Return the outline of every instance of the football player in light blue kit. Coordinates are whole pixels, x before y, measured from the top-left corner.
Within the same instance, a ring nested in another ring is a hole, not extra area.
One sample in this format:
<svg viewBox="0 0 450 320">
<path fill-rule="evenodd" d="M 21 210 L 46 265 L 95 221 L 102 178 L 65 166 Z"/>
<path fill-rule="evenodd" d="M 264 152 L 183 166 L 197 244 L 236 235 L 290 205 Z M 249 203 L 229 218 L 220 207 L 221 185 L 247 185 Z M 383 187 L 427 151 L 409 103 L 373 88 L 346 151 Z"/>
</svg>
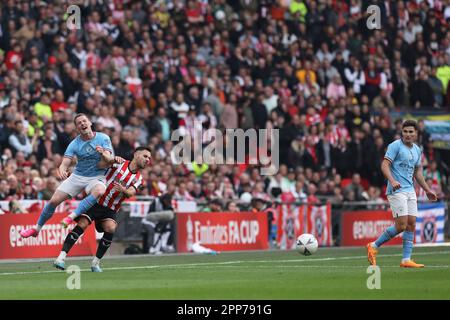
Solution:
<svg viewBox="0 0 450 320">
<path fill-rule="evenodd" d="M 43 209 L 35 227 L 21 231 L 20 235 L 25 238 L 32 236 L 36 237 L 39 233 L 43 226 L 52 216 L 55 211 L 56 207 L 64 201 L 79 194 L 84 190 L 88 196 L 82 200 L 76 210 L 62 221 L 63 226 L 67 227 L 75 217 L 85 212 L 95 204 L 97 200 L 106 190 L 105 181 L 105 169 L 98 168 L 98 164 L 102 158 L 109 163 L 119 162 L 124 159 L 118 157 L 114 157 L 112 153 L 112 146 L 110 137 L 100 132 L 92 132 L 92 124 L 86 115 L 80 113 L 75 116 L 74 121 L 76 127 L 79 134 L 68 146 L 61 164 L 58 170 L 59 178 L 63 181 Z M 77 160 L 74 172 L 69 176 L 69 168 L 75 156 Z"/>
<path fill-rule="evenodd" d="M 395 225 L 388 227 L 375 242 L 367 244 L 367 252 L 369 263 L 376 266 L 376 259 L 377 249 L 383 244 L 393 238 L 399 233 L 403 232 L 403 258 L 399 266 L 409 268 L 421 268 L 425 265 L 416 263 L 411 258 L 414 240 L 416 219 L 418 211 L 417 206 L 417 199 L 412 178 L 415 178 L 417 182 L 425 191 L 430 201 L 436 201 L 437 197 L 425 181 L 420 163 L 421 159 L 421 148 L 414 143 L 415 139 L 416 141 L 418 128 L 416 121 L 412 120 L 406 120 L 402 125 L 402 137 L 389 145 L 381 166 L 381 170 L 388 181 L 386 193 L 395 221 Z"/>
</svg>

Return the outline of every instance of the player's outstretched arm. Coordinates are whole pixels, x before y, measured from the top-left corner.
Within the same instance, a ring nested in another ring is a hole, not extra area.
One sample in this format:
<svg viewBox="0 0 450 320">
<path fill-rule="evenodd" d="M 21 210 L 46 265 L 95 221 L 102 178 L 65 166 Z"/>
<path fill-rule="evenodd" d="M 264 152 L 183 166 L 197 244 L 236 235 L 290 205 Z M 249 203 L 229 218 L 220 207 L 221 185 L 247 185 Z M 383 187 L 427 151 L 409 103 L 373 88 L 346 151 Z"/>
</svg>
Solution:
<svg viewBox="0 0 450 320">
<path fill-rule="evenodd" d="M 426 193 L 427 197 L 430 201 L 437 201 L 437 196 L 435 193 L 426 182 L 422 172 L 422 167 L 415 167 L 414 176 L 416 180 Z"/>
<path fill-rule="evenodd" d="M 399 182 L 395 180 L 393 176 L 392 175 L 390 167 L 391 167 L 391 163 L 387 158 L 383 159 L 381 166 L 381 170 L 385 178 L 389 181 L 393 188 L 393 190 L 396 190 L 400 188 L 401 186 Z"/>
</svg>

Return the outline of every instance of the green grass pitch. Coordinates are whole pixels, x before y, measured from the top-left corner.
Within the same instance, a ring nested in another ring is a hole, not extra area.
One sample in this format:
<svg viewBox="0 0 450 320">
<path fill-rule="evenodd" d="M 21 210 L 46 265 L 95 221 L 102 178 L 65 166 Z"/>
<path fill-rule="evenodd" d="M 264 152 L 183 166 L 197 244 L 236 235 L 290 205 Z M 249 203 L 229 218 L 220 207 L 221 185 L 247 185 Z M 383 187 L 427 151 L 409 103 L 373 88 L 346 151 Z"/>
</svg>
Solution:
<svg viewBox="0 0 450 320">
<path fill-rule="evenodd" d="M 404 269 L 399 267 L 401 256 L 401 247 L 385 247 L 380 250 L 378 261 L 381 273 L 381 289 L 367 289 L 367 280 L 373 274 L 367 274 L 366 248 L 320 248 L 314 256 L 304 257 L 294 251 L 274 251 L 224 252 L 217 256 L 197 255 L 193 254 L 154 256 L 128 256 L 105 258 L 102 263 L 103 273 L 90 273 L 90 259 L 68 258 L 65 266 L 78 265 L 81 269 L 81 288 L 77 290 L 67 290 L 66 282 L 70 274 L 54 269 L 51 260 L 8 263 L 0 262 L 0 299 L 162 299 L 166 300 L 203 299 L 268 299 L 272 300 L 281 299 L 295 300 L 312 299 L 450 299 L 450 247 L 422 247 L 414 249 L 413 258 L 417 261 L 426 265 L 425 269 Z"/>
</svg>

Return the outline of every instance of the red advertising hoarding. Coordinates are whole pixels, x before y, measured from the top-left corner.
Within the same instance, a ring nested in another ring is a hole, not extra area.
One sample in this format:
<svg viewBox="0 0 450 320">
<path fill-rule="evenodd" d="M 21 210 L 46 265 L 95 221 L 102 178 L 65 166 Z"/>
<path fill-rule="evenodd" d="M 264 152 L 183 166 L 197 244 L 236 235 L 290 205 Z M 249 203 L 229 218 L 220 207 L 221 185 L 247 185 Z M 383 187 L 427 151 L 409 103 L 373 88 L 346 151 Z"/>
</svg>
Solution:
<svg viewBox="0 0 450 320">
<path fill-rule="evenodd" d="M 387 227 L 392 226 L 394 222 L 391 211 L 383 210 L 376 210 L 372 211 L 353 211 L 343 212 L 341 221 L 342 225 L 342 233 L 341 246 L 363 246 L 370 242 L 374 241 L 385 231 Z M 401 233 L 384 245 L 395 245 L 402 244 Z"/>
<path fill-rule="evenodd" d="M 20 236 L 19 232 L 24 229 L 34 226 L 38 220 L 39 214 L 8 214 L 0 215 L 0 259 L 37 258 L 48 258 L 57 257 L 60 252 L 66 236 L 75 225 L 71 225 L 67 230 L 61 226 L 60 221 L 69 213 L 55 213 L 51 219 L 46 224 L 36 238 L 32 237 L 24 239 Z M 94 227 L 89 227 L 79 239 L 70 252 L 69 256 L 79 256 L 94 255 L 96 248 L 96 240 Z"/>
<path fill-rule="evenodd" d="M 205 247 L 218 251 L 247 250 L 268 249 L 268 226 L 267 213 L 261 212 L 242 212 L 236 213 L 218 212 L 216 213 L 204 212 L 198 213 L 177 213 L 177 252 L 190 252 L 193 244 L 198 243 Z"/>
</svg>

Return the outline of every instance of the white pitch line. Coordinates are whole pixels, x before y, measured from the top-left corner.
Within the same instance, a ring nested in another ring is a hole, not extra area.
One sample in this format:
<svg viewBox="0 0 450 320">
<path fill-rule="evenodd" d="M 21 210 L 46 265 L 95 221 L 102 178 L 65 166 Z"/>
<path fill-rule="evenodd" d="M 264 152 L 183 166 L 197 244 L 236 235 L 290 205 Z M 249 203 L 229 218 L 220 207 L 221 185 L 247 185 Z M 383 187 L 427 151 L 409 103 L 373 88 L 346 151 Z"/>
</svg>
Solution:
<svg viewBox="0 0 450 320">
<path fill-rule="evenodd" d="M 347 256 L 345 257 L 332 257 L 326 258 L 304 259 L 276 260 L 241 260 L 221 262 L 201 263 L 181 264 L 163 265 L 141 266 L 119 267 L 103 268 L 103 270 L 115 271 L 116 270 L 134 270 L 147 269 L 170 268 L 181 268 L 204 267 L 216 266 L 216 267 L 246 263 L 262 263 L 285 262 L 306 262 L 329 261 L 346 260 L 365 259 L 367 256 Z M 42 274 L 55 273 L 62 273 L 62 270 L 47 270 L 45 271 L 15 272 L 0 273 L 0 276 L 15 275 Z M 450 252 L 445 252 L 439 251 L 437 252 L 419 252 L 414 254 L 415 256 L 450 254 Z M 389 257 L 402 256 L 402 254 L 387 254 L 383 255 L 379 255 L 379 257 Z M 345 266 L 320 266 L 323 268 L 330 268 L 334 267 L 339 268 L 345 268 Z M 435 268 L 446 268 L 450 266 L 428 266 Z M 313 265 L 308 265 L 306 266 L 291 266 L 294 267 L 313 267 Z M 82 269 L 79 271 L 92 271 L 89 269 Z M 248 266 L 254 268 L 259 266 Z M 270 267 L 278 267 L 276 266 L 267 266 Z"/>
</svg>

